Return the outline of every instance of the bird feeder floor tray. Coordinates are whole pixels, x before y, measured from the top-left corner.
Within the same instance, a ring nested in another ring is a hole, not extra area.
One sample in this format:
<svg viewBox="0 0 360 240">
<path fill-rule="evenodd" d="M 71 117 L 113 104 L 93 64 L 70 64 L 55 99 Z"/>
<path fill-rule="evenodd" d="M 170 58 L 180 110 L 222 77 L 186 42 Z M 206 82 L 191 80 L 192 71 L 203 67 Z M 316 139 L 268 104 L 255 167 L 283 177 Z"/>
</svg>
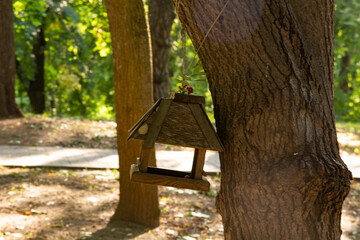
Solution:
<svg viewBox="0 0 360 240">
<path fill-rule="evenodd" d="M 190 177 L 190 172 L 186 172 L 173 170 L 159 168 L 151 167 L 147 167 L 147 173 L 151 174 L 155 174 L 160 175 L 169 176 L 183 178 Z"/>
<path fill-rule="evenodd" d="M 173 187 L 190 189 L 208 192 L 210 188 L 210 184 L 204 176 L 202 179 L 190 179 L 190 173 L 188 172 L 177 171 L 152 167 L 148 167 L 148 172 L 144 173 L 139 171 L 138 165 L 134 164 L 131 167 L 131 171 L 130 173 L 132 181 L 137 182 L 151 184 L 167 186 L 171 186 Z"/>
</svg>

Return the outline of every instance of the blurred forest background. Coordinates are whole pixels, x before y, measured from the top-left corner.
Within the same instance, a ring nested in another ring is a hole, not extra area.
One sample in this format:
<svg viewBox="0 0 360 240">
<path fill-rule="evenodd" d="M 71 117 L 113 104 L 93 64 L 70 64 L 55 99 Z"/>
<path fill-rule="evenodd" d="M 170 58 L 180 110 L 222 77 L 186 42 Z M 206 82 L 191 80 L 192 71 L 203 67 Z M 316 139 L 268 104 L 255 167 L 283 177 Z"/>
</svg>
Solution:
<svg viewBox="0 0 360 240">
<path fill-rule="evenodd" d="M 13 0 L 15 18 L 14 25 L 16 48 L 16 102 L 25 114 L 42 114 L 53 117 L 85 118 L 93 120 L 115 120 L 112 54 L 110 34 L 105 5 L 103 0 L 71 0 L 67 1 L 51 0 Z M 334 68 L 335 90 L 335 108 L 337 121 L 343 121 L 360 122 L 360 116 L 360 14 L 360 2 L 356 0 L 344 0 L 336 2 L 335 21 L 335 64 Z M 171 47 L 169 65 L 169 80 L 172 92 L 177 91 L 177 79 L 181 77 L 183 56 L 185 56 L 187 66 L 195 55 L 194 47 L 187 36 L 186 41 L 186 53 L 184 54 L 182 44 L 185 38 L 181 36 L 181 25 L 176 17 L 172 23 L 171 38 Z M 206 106 L 209 116 L 213 121 L 211 96 L 206 81 L 196 81 L 191 83 L 195 94 L 206 96 Z M 44 84 L 44 101 L 30 100 L 32 92 L 40 91 L 36 87 Z"/>
</svg>

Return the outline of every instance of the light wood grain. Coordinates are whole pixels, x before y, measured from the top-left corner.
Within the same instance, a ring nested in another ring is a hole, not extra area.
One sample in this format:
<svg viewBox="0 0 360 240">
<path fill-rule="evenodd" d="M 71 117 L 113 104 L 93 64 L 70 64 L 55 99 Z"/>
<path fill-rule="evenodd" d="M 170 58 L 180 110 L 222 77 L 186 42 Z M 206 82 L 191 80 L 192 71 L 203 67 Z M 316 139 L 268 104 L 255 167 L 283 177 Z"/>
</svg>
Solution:
<svg viewBox="0 0 360 240">
<path fill-rule="evenodd" d="M 216 133 L 216 132 L 207 116 L 205 111 L 202 106 L 203 105 L 195 104 L 188 104 L 190 109 L 196 120 L 209 145 L 210 145 L 210 149 L 218 151 L 223 151 L 223 147 Z"/>
<path fill-rule="evenodd" d="M 203 167 L 204 167 L 206 151 L 205 149 L 200 149 L 196 148 L 195 150 L 193 164 L 191 174 L 191 178 L 194 179 L 202 179 Z"/>
<path fill-rule="evenodd" d="M 139 166 L 139 170 L 142 172 L 147 172 L 147 168 L 149 164 L 150 161 L 151 163 L 155 155 L 155 151 L 154 148 L 143 148 L 141 152 L 140 162 Z"/>
<path fill-rule="evenodd" d="M 166 118 L 163 123 L 161 131 L 158 137 L 157 142 L 162 143 L 182 146 L 204 148 L 209 148 L 210 146 L 202 132 L 187 103 L 176 102 L 172 102 Z"/>
<path fill-rule="evenodd" d="M 137 129 L 140 127 L 147 121 L 154 111 L 159 105 L 162 99 L 160 99 L 156 101 L 156 102 L 143 116 L 133 125 L 129 131 L 129 133 L 128 140 L 133 137 L 134 133 L 136 133 Z"/>
<path fill-rule="evenodd" d="M 153 148 L 156 140 L 159 134 L 162 127 L 164 121 L 168 113 L 172 100 L 170 99 L 162 99 L 159 106 L 154 120 L 145 139 L 143 146 L 143 148 Z"/>
</svg>

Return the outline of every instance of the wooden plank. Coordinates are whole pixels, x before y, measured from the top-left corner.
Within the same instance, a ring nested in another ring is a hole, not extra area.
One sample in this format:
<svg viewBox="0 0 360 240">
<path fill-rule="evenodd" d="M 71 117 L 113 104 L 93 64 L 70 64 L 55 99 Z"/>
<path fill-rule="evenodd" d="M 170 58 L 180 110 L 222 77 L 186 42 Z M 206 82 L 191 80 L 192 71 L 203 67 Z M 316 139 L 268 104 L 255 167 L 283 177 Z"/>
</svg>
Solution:
<svg viewBox="0 0 360 240">
<path fill-rule="evenodd" d="M 137 164 L 132 164 L 130 170 L 130 179 L 132 180 L 134 172 L 135 173 L 136 173 L 140 172 Z"/>
<path fill-rule="evenodd" d="M 140 165 L 141 161 L 140 162 L 140 157 L 137 157 L 137 165 Z"/>
<path fill-rule="evenodd" d="M 223 151 L 224 149 L 216 133 L 216 132 L 207 116 L 205 111 L 202 106 L 203 105 L 195 104 L 190 104 L 189 102 L 189 106 L 198 124 L 202 131 L 210 146 L 210 148 L 208 149 L 219 151 Z"/>
<path fill-rule="evenodd" d="M 132 139 L 145 140 L 149 129 L 150 129 L 152 124 L 154 120 L 156 115 L 155 112 L 149 116 L 146 121 L 142 123 L 142 125 L 137 127 L 135 131 L 132 133 L 131 137 Z M 145 126 L 143 125 L 147 125 L 147 133 L 143 135 L 140 134 L 140 129 L 141 129 Z"/>
<path fill-rule="evenodd" d="M 140 160 L 139 169 L 141 172 L 147 172 L 147 168 L 149 164 L 150 161 L 151 163 L 155 155 L 155 151 L 154 148 L 143 148 L 141 152 Z"/>
<path fill-rule="evenodd" d="M 205 98 L 203 96 L 193 95 L 183 94 L 179 93 L 175 93 L 174 101 L 177 102 L 189 103 L 200 104 L 205 104 Z"/>
<path fill-rule="evenodd" d="M 194 156 L 192 169 L 191 174 L 191 178 L 194 179 L 202 179 L 203 171 L 203 169 L 205 161 L 206 149 L 200 149 L 196 148 L 195 151 Z"/>
<path fill-rule="evenodd" d="M 183 178 L 170 176 L 161 175 L 157 174 L 145 173 L 140 172 L 137 165 L 133 164 L 131 167 L 130 178 L 131 176 L 131 181 L 143 183 L 159 185 L 166 186 L 170 186 L 179 188 L 183 188 L 196 190 L 201 191 L 209 191 L 210 187 L 210 183 L 209 183 L 204 176 L 202 179 Z"/>
<path fill-rule="evenodd" d="M 150 117 L 152 113 L 160 103 L 161 99 L 162 98 L 158 99 L 154 105 L 139 119 L 128 132 L 130 133 L 127 140 L 128 140 L 133 137 L 134 134 L 141 125 Z"/>
<path fill-rule="evenodd" d="M 159 106 L 154 120 L 149 130 L 143 145 L 143 148 L 153 148 L 156 140 L 160 132 L 163 122 L 164 121 L 169 109 L 172 102 L 172 100 L 170 99 L 162 99 Z"/>
<path fill-rule="evenodd" d="M 170 107 L 167 115 L 164 121 L 159 135 L 156 142 L 168 144 L 186 146 L 194 148 L 209 148 L 210 146 L 208 143 L 193 114 L 187 103 L 173 102 Z"/>
</svg>

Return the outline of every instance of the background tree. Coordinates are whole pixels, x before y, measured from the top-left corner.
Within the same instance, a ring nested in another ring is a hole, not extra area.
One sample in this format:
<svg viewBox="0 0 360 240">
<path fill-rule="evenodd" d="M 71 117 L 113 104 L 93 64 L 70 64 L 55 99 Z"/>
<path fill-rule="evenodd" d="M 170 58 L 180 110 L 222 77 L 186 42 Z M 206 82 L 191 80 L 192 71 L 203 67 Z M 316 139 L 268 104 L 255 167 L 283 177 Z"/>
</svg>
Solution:
<svg viewBox="0 0 360 240">
<path fill-rule="evenodd" d="M 45 109 L 45 72 L 44 74 L 45 68 L 45 49 L 46 45 L 45 36 L 45 18 L 43 17 L 40 25 L 36 34 L 32 52 L 34 57 L 35 65 L 34 77 L 32 80 L 28 81 L 29 85 L 27 89 L 28 94 L 31 106 L 35 114 L 39 114 L 44 113 Z"/>
<path fill-rule="evenodd" d="M 219 135 L 225 147 L 225 151 L 220 154 L 221 168 L 221 188 L 217 201 L 217 208 L 222 216 L 226 239 L 341 239 L 340 219 L 342 204 L 349 190 L 351 174 L 340 157 L 336 134 L 333 104 L 333 73 L 334 1 L 290 1 L 272 0 L 260 1 L 222 0 L 187 0 L 179 1 L 173 0 L 179 17 L 193 42 L 208 76 L 210 88 L 213 97 L 216 123 Z M 201 49 L 200 43 L 218 15 L 218 20 Z"/>
<path fill-rule="evenodd" d="M 13 11 L 12 0 L 5 0 L 0 2 L 0 69 L 0 118 L 21 117 L 23 116 L 21 112 L 18 108 L 15 102 L 15 94 L 14 89 L 16 68 L 15 61 L 15 46 L 13 26 Z"/>
<path fill-rule="evenodd" d="M 136 159 L 139 155 L 141 151 L 141 143 L 137 141 L 127 141 L 128 131 L 145 112 L 151 107 L 153 98 L 152 91 L 152 84 L 151 57 L 148 28 L 146 22 L 143 2 L 140 0 L 106 0 L 106 5 L 110 27 L 114 59 L 114 76 L 116 112 L 117 130 L 120 176 L 120 200 L 113 219 L 116 220 L 124 220 L 138 223 L 149 226 L 159 226 L 159 211 L 157 190 L 156 186 L 134 183 L 130 181 L 130 168 L 131 164 L 136 163 Z"/>
<path fill-rule="evenodd" d="M 44 93 L 39 95 L 45 95 L 45 112 L 51 116 L 68 117 L 84 117 L 92 119 L 114 119 L 114 97 L 111 42 L 105 6 L 103 0 L 94 0 L 90 1 L 82 0 L 65 1 L 59 0 L 14 0 L 16 54 L 17 64 L 17 79 L 22 79 L 22 83 L 15 81 L 16 99 L 18 104 L 25 113 L 32 111 L 27 89 L 35 83 L 35 71 L 41 67 L 36 66 L 37 59 L 41 60 L 41 51 L 34 51 L 40 32 L 43 27 L 45 39 L 45 46 L 36 49 L 44 49 Z M 358 14 L 360 5 L 354 0 L 344 0 L 336 3 L 335 20 L 335 66 L 334 70 L 335 78 L 335 109 L 337 120 L 348 121 L 357 121 L 360 117 L 359 105 L 360 101 L 360 76 L 358 67 L 359 63 L 359 25 Z M 171 91 L 176 91 L 179 75 L 182 71 L 182 62 L 183 54 L 179 20 L 175 18 L 171 33 L 172 40 L 171 44 L 169 68 Z M 166 76 L 166 60 L 163 64 L 161 59 L 165 59 L 168 43 L 158 39 L 166 35 L 164 29 L 156 28 L 162 34 L 154 41 L 159 43 L 159 54 L 154 54 L 154 58 L 159 56 L 159 71 L 155 70 L 154 75 L 160 73 Z M 206 107 L 211 114 L 213 107 L 207 82 L 192 82 L 196 94 L 206 95 Z M 191 61 L 195 54 L 191 41 L 187 38 L 185 59 L 187 64 Z M 165 6 L 165 0 L 151 0 L 149 4 L 150 12 L 156 12 L 158 7 Z M 162 13 L 153 18 L 150 16 L 151 23 L 158 21 L 162 24 L 171 24 L 158 19 L 162 19 L 168 14 Z M 154 91 L 163 89 L 154 82 Z M 163 7 L 165 13 L 168 8 Z"/>
<path fill-rule="evenodd" d="M 357 121 L 360 117 L 360 71 L 359 67 L 360 61 L 360 38 L 359 34 L 360 30 L 360 18 L 359 20 L 360 5 L 357 0 L 345 0 L 336 2 L 335 21 L 335 67 L 334 71 L 335 87 L 335 108 L 338 120 L 346 120 Z"/>
<path fill-rule="evenodd" d="M 153 69 L 154 99 L 155 101 L 161 97 L 168 97 L 170 90 L 169 73 L 169 69 L 168 65 L 170 57 L 171 41 L 171 33 L 173 22 L 175 15 L 173 6 L 170 0 L 148 0 L 149 10 L 149 21 L 151 36 L 152 49 Z"/>
<path fill-rule="evenodd" d="M 20 0 L 14 2 L 16 15 L 15 22 L 16 36 L 16 50 L 17 58 L 16 63 L 17 67 L 16 69 L 18 78 L 22 83 L 29 98 L 30 105 L 34 113 L 40 114 L 45 111 L 45 50 L 46 44 L 45 36 L 46 24 L 46 14 L 49 10 L 49 8 L 44 1 L 30 1 Z M 24 8 L 22 14 L 23 20 L 20 20 L 18 12 L 19 4 L 23 4 Z M 19 27 L 25 23 L 27 28 L 22 28 L 19 36 Z"/>
<path fill-rule="evenodd" d="M 22 84 L 17 84 L 17 90 L 20 104 L 28 111 L 43 112 L 45 110 L 52 115 L 61 116 L 78 116 L 96 119 L 114 119 L 114 112 L 113 108 L 114 98 L 111 45 L 105 6 L 102 0 L 95 0 L 91 2 L 83 0 L 65 1 L 57 0 L 53 1 L 45 0 L 34 1 L 28 0 L 14 0 L 14 6 L 16 19 L 15 24 L 16 35 L 17 75 Z M 41 101 L 35 101 L 34 96 L 40 96 Z M 24 94 L 29 96 L 30 100 L 23 96 Z"/>
</svg>

